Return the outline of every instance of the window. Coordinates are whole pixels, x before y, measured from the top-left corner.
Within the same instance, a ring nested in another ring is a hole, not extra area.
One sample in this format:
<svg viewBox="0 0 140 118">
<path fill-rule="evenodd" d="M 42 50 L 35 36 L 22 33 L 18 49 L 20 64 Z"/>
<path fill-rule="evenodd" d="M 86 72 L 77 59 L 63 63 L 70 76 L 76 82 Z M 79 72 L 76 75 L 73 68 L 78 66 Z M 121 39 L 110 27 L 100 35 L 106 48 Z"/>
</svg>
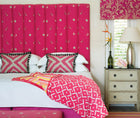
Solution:
<svg viewBox="0 0 140 118">
<path fill-rule="evenodd" d="M 114 41 L 113 44 L 114 42 L 114 66 L 117 67 L 119 66 L 123 67 L 125 66 L 120 63 L 124 62 L 126 63 L 126 58 L 127 48 L 127 44 L 125 44 L 119 43 L 120 38 L 122 34 L 123 33 L 125 28 L 128 27 L 128 23 L 127 20 L 114 20 L 114 30 L 113 35 L 114 33 L 114 39 L 113 37 Z"/>
<path fill-rule="evenodd" d="M 109 27 L 109 31 L 112 33 L 113 37 L 113 43 L 112 47 L 113 51 L 114 63 L 114 67 L 125 67 L 123 63 L 126 63 L 126 59 L 127 47 L 128 45 L 127 44 L 123 44 L 118 41 L 120 40 L 122 33 L 123 33 L 125 28 L 129 26 L 130 26 L 134 27 L 135 25 L 135 21 L 137 20 L 127 20 L 123 19 L 125 20 L 114 20 L 106 21 Z M 108 59 L 108 56 L 107 57 Z"/>
</svg>

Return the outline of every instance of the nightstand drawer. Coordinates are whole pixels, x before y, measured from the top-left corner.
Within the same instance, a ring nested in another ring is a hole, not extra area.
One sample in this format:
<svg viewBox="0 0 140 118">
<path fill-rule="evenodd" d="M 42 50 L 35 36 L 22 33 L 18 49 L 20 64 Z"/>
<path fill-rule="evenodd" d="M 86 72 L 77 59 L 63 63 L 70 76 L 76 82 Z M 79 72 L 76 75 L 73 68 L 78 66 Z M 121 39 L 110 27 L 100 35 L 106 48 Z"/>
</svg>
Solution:
<svg viewBox="0 0 140 118">
<path fill-rule="evenodd" d="M 134 93 L 130 92 L 128 93 L 126 92 L 110 92 L 109 95 L 109 102 L 113 102 L 111 103 L 116 102 L 121 101 L 119 102 L 123 101 L 128 102 L 137 101 L 137 93 L 133 92 Z"/>
<path fill-rule="evenodd" d="M 109 80 L 123 80 L 121 81 L 126 80 L 137 80 L 137 71 L 132 71 L 134 70 L 130 71 L 126 70 L 124 71 L 109 71 Z"/>
<path fill-rule="evenodd" d="M 137 82 L 109 82 L 109 91 L 137 91 Z"/>
</svg>

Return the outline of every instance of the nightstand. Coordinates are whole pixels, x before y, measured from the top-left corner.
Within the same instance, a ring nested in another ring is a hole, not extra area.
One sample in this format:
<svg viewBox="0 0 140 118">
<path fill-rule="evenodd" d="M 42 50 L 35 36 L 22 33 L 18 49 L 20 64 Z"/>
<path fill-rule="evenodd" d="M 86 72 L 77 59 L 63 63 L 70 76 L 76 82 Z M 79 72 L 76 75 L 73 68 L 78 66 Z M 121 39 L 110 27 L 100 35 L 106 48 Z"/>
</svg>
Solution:
<svg viewBox="0 0 140 118">
<path fill-rule="evenodd" d="M 140 75 L 139 73 L 140 69 L 105 69 L 105 103 L 107 108 L 109 108 L 109 105 L 112 104 L 135 104 L 137 111 L 139 111 L 139 83 Z"/>
</svg>

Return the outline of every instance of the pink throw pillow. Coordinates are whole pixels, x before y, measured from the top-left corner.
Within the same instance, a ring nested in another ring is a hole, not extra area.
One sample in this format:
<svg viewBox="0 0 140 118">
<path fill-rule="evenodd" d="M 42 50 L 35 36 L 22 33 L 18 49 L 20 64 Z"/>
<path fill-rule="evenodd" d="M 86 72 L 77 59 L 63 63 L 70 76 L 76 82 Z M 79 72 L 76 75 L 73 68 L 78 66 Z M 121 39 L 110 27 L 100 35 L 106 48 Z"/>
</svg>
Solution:
<svg viewBox="0 0 140 118">
<path fill-rule="evenodd" d="M 29 71 L 29 66 L 30 52 L 26 52 L 28 53 L 1 53 L 0 56 L 2 60 L 1 73 L 28 73 Z"/>
<path fill-rule="evenodd" d="M 71 72 L 75 72 L 75 60 L 77 56 L 77 53 L 72 53 L 74 54 L 48 54 L 46 55 L 48 62 L 47 60 L 46 72 L 51 73 L 58 73 Z"/>
</svg>

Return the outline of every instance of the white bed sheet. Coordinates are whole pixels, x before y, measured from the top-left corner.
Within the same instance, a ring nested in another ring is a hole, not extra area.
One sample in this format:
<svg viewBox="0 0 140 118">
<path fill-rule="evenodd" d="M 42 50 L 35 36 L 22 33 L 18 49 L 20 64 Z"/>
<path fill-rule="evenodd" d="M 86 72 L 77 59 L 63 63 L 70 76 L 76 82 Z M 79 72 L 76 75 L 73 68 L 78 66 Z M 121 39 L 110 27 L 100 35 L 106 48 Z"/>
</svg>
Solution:
<svg viewBox="0 0 140 118">
<path fill-rule="evenodd" d="M 8 73 L 4 74 L 0 74 L 0 107 L 41 107 L 58 108 L 70 108 L 60 103 L 56 102 L 53 100 L 51 100 L 43 90 L 31 84 L 24 82 L 15 81 L 11 81 L 13 77 L 26 76 L 30 74 L 24 73 Z M 81 72 L 79 73 L 66 73 L 64 74 L 78 75 L 80 74 L 92 79 L 90 72 Z"/>
</svg>

